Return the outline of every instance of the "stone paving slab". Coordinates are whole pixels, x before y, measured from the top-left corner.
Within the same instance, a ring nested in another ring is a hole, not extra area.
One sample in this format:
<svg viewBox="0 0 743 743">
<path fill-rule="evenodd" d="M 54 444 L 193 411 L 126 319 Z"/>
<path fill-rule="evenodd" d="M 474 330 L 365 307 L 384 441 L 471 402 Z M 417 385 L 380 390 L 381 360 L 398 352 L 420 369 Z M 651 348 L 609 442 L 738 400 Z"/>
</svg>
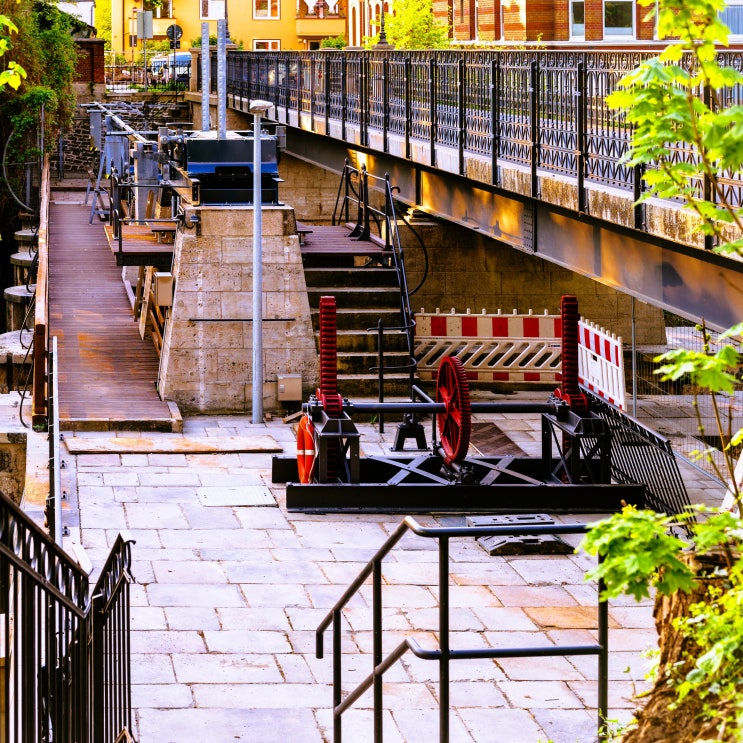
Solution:
<svg viewBox="0 0 743 743">
<path fill-rule="evenodd" d="M 78 436 L 81 448 L 70 454 L 63 475 L 73 529 L 68 540 L 81 542 L 99 570 L 120 528 L 132 532 L 135 584 L 131 590 L 133 699 L 138 743 L 254 743 L 324 743 L 332 740 L 332 646 L 330 633 L 324 634 L 325 657 L 316 659 L 317 625 L 402 519 L 384 514 L 288 514 L 285 509 L 285 487 L 271 483 L 271 450 L 250 452 L 231 448 L 238 441 L 265 441 L 291 454 L 295 440 L 290 426 L 276 420 L 254 427 L 245 416 L 197 416 L 183 420 L 184 439 L 209 443 L 211 450 L 177 450 L 173 434 L 146 434 L 152 449 L 113 448 L 112 442 L 130 437 L 91 432 Z M 596 588 L 582 578 L 593 560 L 583 555 L 490 556 L 473 540 L 451 540 L 450 583 L 452 647 L 497 648 L 596 643 Z M 593 743 L 596 738 L 596 657 L 562 657 L 459 661 L 452 663 L 450 740 L 457 743 Z M 438 640 L 438 552 L 431 542 L 407 534 L 382 563 L 384 652 L 411 635 L 425 648 L 435 648 Z M 384 742 L 427 743 L 439 739 L 439 666 L 408 654 L 384 676 Z M 610 718 L 626 722 L 636 705 L 633 695 L 647 688 L 645 651 L 655 645 L 651 602 L 623 597 L 610 603 Z M 373 670 L 372 589 L 366 584 L 342 613 L 341 661 L 345 692 Z M 366 693 L 343 719 L 344 741 L 362 743 L 374 741 L 371 693 Z M 497 425 L 532 456 L 540 455 L 540 420 L 520 416 L 510 430 L 508 420 L 499 419 Z M 389 454 L 396 428 L 389 423 L 383 435 L 369 425 L 360 426 L 365 451 Z M 723 496 L 691 469 L 683 473 L 691 494 L 712 498 Z M 416 516 L 422 525 L 456 524 L 457 517 Z M 557 521 L 580 522 L 597 517 L 563 515 Z"/>
<path fill-rule="evenodd" d="M 89 435 L 84 437 L 66 436 L 64 442 L 70 454 L 142 453 L 146 454 L 157 453 L 214 453 L 235 452 L 279 452 L 283 449 L 271 435 L 264 435 L 250 436 L 201 437 L 189 436 L 130 436 L 123 435 L 113 437 L 95 438 Z"/>
</svg>

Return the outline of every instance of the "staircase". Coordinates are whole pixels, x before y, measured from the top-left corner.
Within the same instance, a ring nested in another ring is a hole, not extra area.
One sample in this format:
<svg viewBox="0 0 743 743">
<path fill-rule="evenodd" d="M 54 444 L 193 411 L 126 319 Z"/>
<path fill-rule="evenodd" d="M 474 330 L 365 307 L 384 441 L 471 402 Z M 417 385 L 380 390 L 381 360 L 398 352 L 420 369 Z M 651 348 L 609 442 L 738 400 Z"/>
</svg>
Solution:
<svg viewBox="0 0 743 743">
<path fill-rule="evenodd" d="M 348 242 L 348 253 L 329 253 L 312 247 L 323 242 L 323 227 L 314 227 L 312 235 L 307 237 L 302 249 L 305 277 L 317 346 L 319 351 L 319 305 L 321 296 L 334 296 L 336 300 L 337 326 L 338 392 L 346 398 L 378 398 L 378 324 L 380 320 L 385 328 L 399 328 L 402 323 L 400 309 L 400 289 L 395 268 L 385 264 L 380 248 L 372 241 L 356 242 L 346 234 L 343 239 Z M 409 374 L 407 370 L 409 359 L 405 333 L 399 330 L 384 332 L 384 369 L 384 392 L 384 396 L 408 396 Z M 366 249 L 371 255 L 361 255 Z"/>
<path fill-rule="evenodd" d="M 384 370 L 384 397 L 409 395 L 413 348 L 413 316 L 411 311 L 402 249 L 399 236 L 393 189 L 387 176 L 381 178 L 368 173 L 363 165 L 359 170 L 346 161 L 331 225 L 297 225 L 317 347 L 319 352 L 319 306 L 321 296 L 334 296 L 336 305 L 337 337 L 337 389 L 342 396 L 350 398 L 380 398 L 379 371 L 380 363 L 379 348 L 383 348 L 382 363 Z M 373 205 L 369 197 L 372 189 L 378 198 L 381 194 L 383 207 Z M 379 328 L 389 329 L 380 334 Z"/>
</svg>

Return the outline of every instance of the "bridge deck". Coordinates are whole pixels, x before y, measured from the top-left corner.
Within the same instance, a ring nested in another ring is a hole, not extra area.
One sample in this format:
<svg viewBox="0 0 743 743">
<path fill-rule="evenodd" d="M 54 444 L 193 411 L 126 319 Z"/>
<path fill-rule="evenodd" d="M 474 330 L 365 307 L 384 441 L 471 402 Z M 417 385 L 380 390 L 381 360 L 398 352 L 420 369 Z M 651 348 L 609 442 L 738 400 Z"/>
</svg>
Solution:
<svg viewBox="0 0 743 743">
<path fill-rule="evenodd" d="M 140 338 L 127 293 L 101 223 L 88 224 L 90 207 L 73 203 L 51 203 L 50 210 L 49 284 L 50 288 L 50 335 L 56 335 L 58 340 L 59 400 L 61 426 L 67 430 L 173 430 L 177 425 L 177 410 L 159 397 L 156 388 L 159 360 L 152 341 Z"/>
</svg>

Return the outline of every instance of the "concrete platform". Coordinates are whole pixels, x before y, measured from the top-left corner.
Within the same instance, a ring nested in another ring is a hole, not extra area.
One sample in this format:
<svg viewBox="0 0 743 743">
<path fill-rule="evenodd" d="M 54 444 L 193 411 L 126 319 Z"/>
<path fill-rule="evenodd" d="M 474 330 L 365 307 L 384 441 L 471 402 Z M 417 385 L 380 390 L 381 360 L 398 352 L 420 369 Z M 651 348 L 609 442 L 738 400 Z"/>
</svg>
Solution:
<svg viewBox="0 0 743 743">
<path fill-rule="evenodd" d="M 229 450 L 236 439 L 268 438 L 286 453 L 295 451 L 294 427 L 277 419 L 255 426 L 248 417 L 184 417 L 182 434 L 148 433 L 152 451 L 132 450 L 124 443 L 133 433 L 76 432 L 65 452 L 63 521 L 70 531 L 65 545 L 83 544 L 97 571 L 120 529 L 128 529 L 136 539 L 132 597 L 133 697 L 138 741 L 312 743 L 332 740 L 331 697 L 332 655 L 328 636 L 326 658 L 315 659 L 315 629 L 325 614 L 402 519 L 384 515 L 324 515 L 287 514 L 284 487 L 271 483 L 271 453 Z M 583 554 L 492 557 L 473 540 L 451 542 L 452 647 L 485 647 L 596 642 L 596 588 L 582 578 L 594 561 Z M 593 657 L 460 661 L 452 665 L 452 741 L 507 743 L 589 743 L 596 739 L 597 660 Z M 383 592 L 386 653 L 411 634 L 425 647 L 434 647 L 438 618 L 436 550 L 430 542 L 407 537 L 385 560 Z M 651 604 L 626 598 L 610 604 L 610 717 L 623 722 L 630 718 L 649 663 L 643 652 L 655 646 Z M 438 740 L 437 665 L 407 656 L 385 676 L 385 741 L 415 743 Z M 349 687 L 371 672 L 371 591 L 367 586 L 344 613 L 343 668 Z M 480 416 L 495 419 L 507 438 L 533 457 L 539 454 L 541 435 L 539 417 L 520 416 Z M 371 696 L 366 694 L 344 720 L 344 741 L 372 742 Z M 388 422 L 383 435 L 370 424 L 359 424 L 365 454 L 389 453 L 396 427 Z M 684 478 L 694 500 L 720 502 L 722 490 L 693 468 L 684 468 Z M 424 525 L 464 524 L 464 516 L 418 516 Z M 187 440 L 214 442 L 211 452 L 188 451 Z M 559 521 L 578 521 L 585 517 L 562 516 Z"/>
</svg>

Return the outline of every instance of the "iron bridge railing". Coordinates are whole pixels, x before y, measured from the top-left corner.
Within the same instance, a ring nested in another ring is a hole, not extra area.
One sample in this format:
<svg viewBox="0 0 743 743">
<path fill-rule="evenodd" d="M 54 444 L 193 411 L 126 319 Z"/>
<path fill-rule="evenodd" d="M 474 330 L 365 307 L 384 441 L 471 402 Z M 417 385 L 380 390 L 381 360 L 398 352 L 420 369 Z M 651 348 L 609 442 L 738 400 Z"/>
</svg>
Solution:
<svg viewBox="0 0 743 743">
<path fill-rule="evenodd" d="M 2 652 L 0 676 L 3 710 L 1 737 L 6 743 L 114 743 L 132 724 L 130 649 L 129 595 L 132 538 L 119 534 L 91 595 L 87 571 L 69 557 L 26 513 L 0 492 L 0 645 Z"/>
<path fill-rule="evenodd" d="M 598 635 L 596 644 L 511 648 L 485 648 L 455 649 L 451 647 L 451 631 L 449 595 L 449 544 L 452 539 L 471 539 L 488 536 L 523 536 L 585 533 L 586 524 L 570 524 L 500 527 L 424 527 L 409 515 L 398 526 L 328 613 L 316 630 L 316 658 L 324 658 L 324 634 L 332 625 L 333 683 L 333 743 L 342 743 L 342 716 L 367 690 L 373 689 L 373 709 L 374 743 L 383 743 L 383 675 L 410 650 L 418 658 L 437 662 L 439 674 L 439 742 L 446 743 L 450 740 L 450 666 L 452 661 L 524 657 L 548 657 L 578 655 L 596 655 L 598 664 L 597 734 L 599 743 L 606 741 L 606 725 L 608 706 L 608 603 L 601 599 L 604 584 L 598 583 Z M 439 648 L 425 650 L 413 638 L 407 638 L 384 658 L 383 649 L 382 562 L 408 531 L 422 538 L 438 540 L 438 563 Z M 370 576 L 372 580 L 373 645 L 371 673 L 353 690 L 343 695 L 341 622 L 344 609 Z"/>
<path fill-rule="evenodd" d="M 507 163 L 531 173 L 531 196 L 539 198 L 538 170 L 578 179 L 578 209 L 584 211 L 586 182 L 632 191 L 636 198 L 642 190 L 642 172 L 621 162 L 629 147 L 631 128 L 624 115 L 608 108 L 606 99 L 626 72 L 657 53 L 650 51 L 517 50 L 407 51 L 227 52 L 227 94 L 236 108 L 246 108 L 251 98 L 267 99 L 287 112 L 287 122 L 388 153 L 392 137 L 403 143 L 394 153 L 419 162 L 423 152 L 429 158 L 425 165 L 437 167 L 437 154 L 448 148 L 447 169 L 455 162 L 457 175 L 471 176 L 468 158 L 489 162 L 491 185 L 501 186 L 499 164 Z M 711 189 L 708 177 L 700 173 L 696 183 L 699 195 L 721 193 L 735 206 L 743 205 L 743 183 L 738 173 L 717 173 L 717 189 Z M 743 88 L 734 88 L 719 99 L 700 89 L 696 94 L 723 107 L 741 101 Z M 743 51 L 721 50 L 718 59 L 723 66 L 743 70 Z M 699 153 L 684 144 L 672 144 L 673 158 L 696 165 Z M 645 228 L 642 206 L 635 207 L 635 228 Z"/>
</svg>

